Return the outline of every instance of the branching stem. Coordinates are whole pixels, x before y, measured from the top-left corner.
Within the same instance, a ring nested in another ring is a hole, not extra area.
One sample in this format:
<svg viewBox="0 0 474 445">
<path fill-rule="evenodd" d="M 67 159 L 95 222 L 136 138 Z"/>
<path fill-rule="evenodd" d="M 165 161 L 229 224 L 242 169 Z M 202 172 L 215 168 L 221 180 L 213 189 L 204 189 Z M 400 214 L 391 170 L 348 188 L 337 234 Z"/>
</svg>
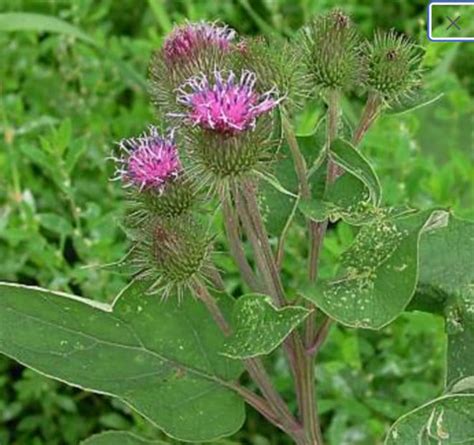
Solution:
<svg viewBox="0 0 474 445">
<path fill-rule="evenodd" d="M 248 391 L 244 391 L 239 387 L 238 391 L 245 399 L 250 404 L 273 423 L 284 431 L 298 442 L 302 433 L 302 427 L 292 415 L 287 405 L 279 394 L 275 389 L 260 359 L 254 358 L 244 360 L 244 364 L 250 376 L 260 390 L 268 405 L 262 405 L 257 396 L 250 399 Z M 196 295 L 204 304 L 219 327 L 226 336 L 230 335 L 232 330 L 224 315 L 213 297 L 205 285 L 200 281 L 195 279 L 193 289 Z M 232 388 L 237 390 L 235 384 Z"/>
</svg>

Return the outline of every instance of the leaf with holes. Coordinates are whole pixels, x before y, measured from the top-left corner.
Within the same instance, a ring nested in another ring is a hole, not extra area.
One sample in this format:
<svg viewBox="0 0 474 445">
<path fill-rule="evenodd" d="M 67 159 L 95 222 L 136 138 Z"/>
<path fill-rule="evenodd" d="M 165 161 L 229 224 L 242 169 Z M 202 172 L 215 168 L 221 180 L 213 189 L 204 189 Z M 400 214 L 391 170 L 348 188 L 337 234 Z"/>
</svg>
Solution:
<svg viewBox="0 0 474 445">
<path fill-rule="evenodd" d="M 395 216 L 391 215 L 387 212 L 372 223 L 362 226 L 353 244 L 342 256 L 340 272 L 333 278 L 309 286 L 303 293 L 306 298 L 312 301 L 331 317 L 348 326 L 375 329 L 379 329 L 394 320 L 405 308 L 413 296 L 418 278 L 418 246 L 420 234 L 437 212 L 426 211 Z"/>
<path fill-rule="evenodd" d="M 167 445 L 167 442 L 150 440 L 144 439 L 134 434 L 129 432 L 119 431 L 109 431 L 97 434 L 90 437 L 81 443 L 80 445 Z"/>
<path fill-rule="evenodd" d="M 450 216 L 448 226 L 427 233 L 422 236 L 420 251 L 420 277 L 412 308 L 445 315 L 448 335 L 447 380 L 448 385 L 466 376 L 474 375 L 474 223 Z"/>
<path fill-rule="evenodd" d="M 250 358 L 270 353 L 280 345 L 285 339 L 306 317 L 310 311 L 302 307 L 290 306 L 279 309 L 273 306 L 271 300 L 268 296 L 256 294 L 249 294 L 239 298 L 235 303 L 232 316 L 234 332 L 224 345 L 223 354 L 229 357 L 240 359 Z"/>
<path fill-rule="evenodd" d="M 174 297 L 162 302 L 159 297 L 146 294 L 146 283 L 135 283 L 127 288 L 112 306 L 73 296 L 55 293 L 36 288 L 6 284 L 0 284 L 0 352 L 49 377 L 95 392 L 118 397 L 168 434 L 181 440 L 208 441 L 234 433 L 240 428 L 244 419 L 244 403 L 229 387 L 231 382 L 238 378 L 242 370 L 240 363 L 220 355 L 225 339 L 202 304 L 188 295 L 179 305 Z M 227 313 L 231 301 L 221 298 L 220 303 Z"/>
<path fill-rule="evenodd" d="M 398 419 L 390 429 L 385 441 L 385 445 L 428 445 L 432 444 L 445 445 L 466 444 L 474 442 L 474 395 L 466 394 L 453 394 L 438 398 L 414 410 Z"/>
</svg>

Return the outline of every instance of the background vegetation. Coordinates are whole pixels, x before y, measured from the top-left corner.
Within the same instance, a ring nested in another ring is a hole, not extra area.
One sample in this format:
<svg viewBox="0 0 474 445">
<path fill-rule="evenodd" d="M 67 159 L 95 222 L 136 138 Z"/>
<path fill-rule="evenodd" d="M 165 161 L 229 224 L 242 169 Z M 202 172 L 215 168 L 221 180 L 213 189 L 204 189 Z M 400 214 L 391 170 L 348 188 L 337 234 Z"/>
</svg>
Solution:
<svg viewBox="0 0 474 445">
<path fill-rule="evenodd" d="M 444 94 L 437 102 L 410 113 L 384 115 L 363 143 L 363 150 L 375 163 L 389 204 L 405 203 L 424 208 L 436 203 L 454 209 L 458 216 L 474 218 L 472 122 L 474 86 L 474 44 L 429 43 L 425 34 L 425 1 L 347 0 L 343 2 L 299 0 L 186 0 L 165 2 L 161 0 L 90 0 L 68 1 L 0 0 L 0 12 L 35 12 L 62 19 L 77 27 L 44 32 L 52 24 L 26 17 L 18 22 L 0 20 L 0 280 L 16 281 L 71 292 L 101 300 L 110 300 L 128 279 L 109 264 L 120 259 L 127 250 L 119 224 L 122 209 L 120 187 L 109 180 L 113 168 L 106 160 L 116 140 L 139 133 L 154 119 L 145 84 L 149 56 L 177 20 L 223 20 L 243 34 L 290 35 L 314 14 L 341 5 L 350 13 L 368 38 L 376 28 L 397 28 L 428 47 L 425 58 L 426 86 L 432 97 Z M 415 312 L 405 315 L 380 332 L 366 332 L 334 327 L 318 361 L 319 401 L 327 442 L 331 445 L 380 445 L 387 426 L 402 413 L 438 395 L 442 387 L 443 321 L 434 316 Z M 115 428 L 135 430 L 153 439 L 161 435 L 119 402 L 79 391 L 40 376 L 0 356 L 0 445 L 75 445 L 94 432 Z M 278 431 L 266 425 L 251 409 L 243 432 L 221 443 L 262 445 L 287 443 Z M 353 237 L 350 227 L 340 224 L 331 228 L 323 258 L 324 270 L 330 271 L 335 258 Z M 289 244 L 284 273 L 288 289 L 301 275 L 305 240 L 294 233 Z M 321 113 L 316 102 L 300 113 L 298 130 L 302 135 L 312 131 Z M 278 387 L 291 398 L 290 377 L 282 359 L 275 357 L 271 363 Z M 237 274 L 231 261 L 222 254 L 220 266 L 226 270 L 230 289 L 238 292 Z M 349 124 L 362 104 L 357 97 L 348 97 L 344 105 Z"/>
</svg>

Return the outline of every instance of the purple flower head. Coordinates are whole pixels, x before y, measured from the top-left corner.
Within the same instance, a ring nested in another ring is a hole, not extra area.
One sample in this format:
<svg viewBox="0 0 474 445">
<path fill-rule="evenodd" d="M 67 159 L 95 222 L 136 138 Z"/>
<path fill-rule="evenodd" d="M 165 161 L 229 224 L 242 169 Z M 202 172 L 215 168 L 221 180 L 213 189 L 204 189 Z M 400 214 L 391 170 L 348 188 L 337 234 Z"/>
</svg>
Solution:
<svg viewBox="0 0 474 445">
<path fill-rule="evenodd" d="M 182 26 L 176 27 L 165 41 L 163 48 L 164 56 L 167 63 L 172 65 L 180 61 L 187 61 L 194 55 L 196 50 L 210 47 L 214 47 L 226 52 L 230 49 L 230 43 L 236 35 L 235 31 L 226 26 L 219 26 L 218 24 L 201 21 L 197 23 L 188 23 Z"/>
<path fill-rule="evenodd" d="M 203 74 L 193 77 L 178 89 L 178 103 L 184 105 L 189 108 L 189 112 L 184 115 L 192 124 L 220 133 L 233 135 L 254 128 L 257 117 L 272 110 L 282 100 L 275 98 L 275 88 L 261 95 L 255 91 L 256 75 L 252 72 L 244 70 L 237 82 L 236 76 L 231 70 L 225 79 L 221 72 L 215 71 L 213 84 Z"/>
<path fill-rule="evenodd" d="M 160 136 L 156 127 L 150 125 L 148 133 L 144 133 L 141 137 L 125 139 L 118 144 L 125 154 L 116 160 L 118 164 L 117 177 L 121 179 L 126 186 L 135 186 L 142 190 L 144 189 L 155 190 L 161 193 L 167 183 L 177 177 L 181 171 L 182 167 L 174 140 L 173 136 L 173 132 L 166 138 Z"/>
</svg>

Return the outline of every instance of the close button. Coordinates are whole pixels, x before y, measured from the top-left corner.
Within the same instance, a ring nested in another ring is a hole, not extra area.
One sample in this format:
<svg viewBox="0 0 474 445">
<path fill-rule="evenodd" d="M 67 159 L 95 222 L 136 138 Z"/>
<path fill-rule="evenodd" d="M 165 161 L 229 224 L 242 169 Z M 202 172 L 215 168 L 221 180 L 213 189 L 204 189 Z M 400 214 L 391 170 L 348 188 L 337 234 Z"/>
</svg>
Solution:
<svg viewBox="0 0 474 445">
<path fill-rule="evenodd" d="M 428 38 L 432 41 L 474 41 L 474 1 L 466 2 L 441 2 L 433 1 L 428 6 L 428 18 L 427 22 L 428 28 Z"/>
</svg>

